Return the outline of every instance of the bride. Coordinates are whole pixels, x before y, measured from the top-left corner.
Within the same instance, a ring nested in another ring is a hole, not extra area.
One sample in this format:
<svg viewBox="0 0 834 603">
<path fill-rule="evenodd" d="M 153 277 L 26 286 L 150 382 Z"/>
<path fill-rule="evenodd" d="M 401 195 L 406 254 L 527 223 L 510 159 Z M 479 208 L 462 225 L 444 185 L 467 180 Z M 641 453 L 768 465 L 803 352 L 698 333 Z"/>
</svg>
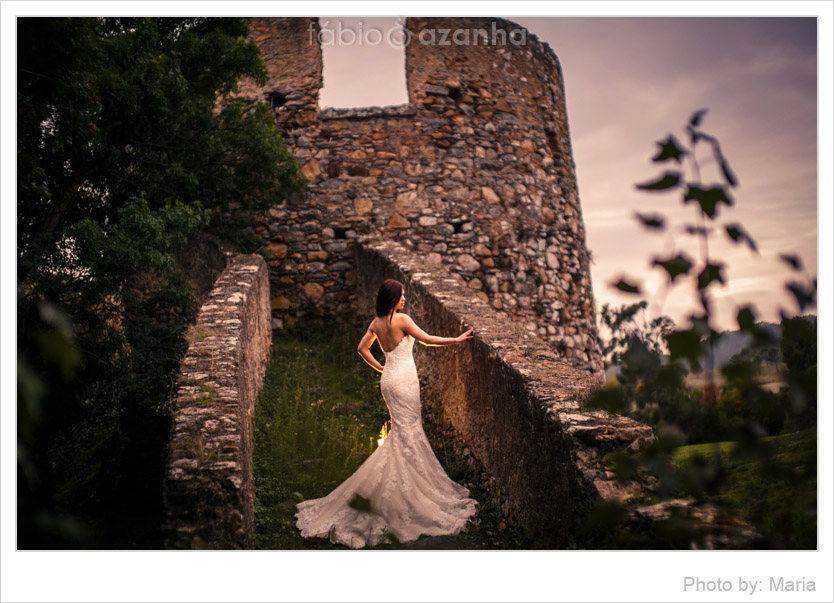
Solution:
<svg viewBox="0 0 834 603">
<path fill-rule="evenodd" d="M 358 352 L 368 364 L 381 373 L 380 387 L 391 417 L 392 426 L 388 437 L 350 477 L 327 496 L 298 504 L 297 525 L 303 537 L 328 537 L 333 542 L 356 548 L 375 545 L 386 539 L 402 542 L 414 540 L 421 535 L 437 536 L 458 534 L 477 512 L 478 502 L 468 497 L 469 491 L 449 478 L 432 452 L 422 427 L 419 384 L 412 351 L 415 340 L 429 346 L 440 346 L 464 342 L 472 337 L 472 329 L 454 338 L 437 337 L 424 332 L 402 310 L 405 303 L 403 284 L 389 278 L 381 285 L 376 302 L 376 317 L 359 343 Z M 370 354 L 370 348 L 377 339 L 385 355 L 384 367 Z"/>
</svg>

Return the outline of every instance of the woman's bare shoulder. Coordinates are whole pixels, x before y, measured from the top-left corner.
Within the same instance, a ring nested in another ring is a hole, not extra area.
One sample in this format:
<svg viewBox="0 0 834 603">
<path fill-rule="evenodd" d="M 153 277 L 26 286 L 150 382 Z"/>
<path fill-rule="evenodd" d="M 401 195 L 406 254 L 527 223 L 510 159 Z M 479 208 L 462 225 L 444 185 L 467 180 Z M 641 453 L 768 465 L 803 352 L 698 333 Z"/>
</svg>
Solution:
<svg viewBox="0 0 834 603">
<path fill-rule="evenodd" d="M 408 315 L 401 312 L 396 312 L 390 325 L 402 331 L 404 331 L 414 324 L 413 319 Z"/>
<path fill-rule="evenodd" d="M 369 331 L 373 333 L 378 335 L 379 327 L 378 323 L 378 319 L 376 316 L 371 322 L 368 328 Z"/>
</svg>

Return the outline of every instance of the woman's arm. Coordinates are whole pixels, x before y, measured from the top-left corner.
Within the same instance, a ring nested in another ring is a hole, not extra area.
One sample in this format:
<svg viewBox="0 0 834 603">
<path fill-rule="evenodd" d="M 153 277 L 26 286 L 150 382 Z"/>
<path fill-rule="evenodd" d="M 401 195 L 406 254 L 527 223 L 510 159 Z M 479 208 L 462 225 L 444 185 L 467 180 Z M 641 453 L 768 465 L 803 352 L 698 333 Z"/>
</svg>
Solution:
<svg viewBox="0 0 834 603">
<path fill-rule="evenodd" d="M 442 346 L 460 343 L 471 338 L 473 329 L 470 329 L 464 333 L 454 338 L 433 336 L 426 333 L 407 315 L 398 312 L 397 316 L 401 317 L 401 322 L 399 326 L 408 334 L 413 337 L 422 344 L 428 346 Z"/>
<path fill-rule="evenodd" d="M 376 334 L 373 333 L 369 327 L 359 344 L 357 350 L 359 354 L 365 362 L 377 371 L 381 373 L 383 371 L 383 367 L 374 357 L 370 352 L 370 348 L 376 339 Z"/>
</svg>

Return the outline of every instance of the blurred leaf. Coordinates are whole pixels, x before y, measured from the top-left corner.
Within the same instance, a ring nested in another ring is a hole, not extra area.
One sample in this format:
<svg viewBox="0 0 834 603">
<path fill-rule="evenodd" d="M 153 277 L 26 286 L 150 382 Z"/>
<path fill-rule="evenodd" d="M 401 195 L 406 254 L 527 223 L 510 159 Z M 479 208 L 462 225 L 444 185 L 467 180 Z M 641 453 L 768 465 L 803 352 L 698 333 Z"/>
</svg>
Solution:
<svg viewBox="0 0 834 603">
<path fill-rule="evenodd" d="M 734 223 L 726 226 L 725 228 L 728 236 L 736 243 L 742 242 L 746 242 L 748 246 L 752 251 L 757 252 L 757 245 L 747 232 L 742 227 L 740 224 Z"/>
<path fill-rule="evenodd" d="M 718 264 L 708 263 L 702 272 L 698 275 L 698 288 L 702 290 L 708 287 L 713 282 L 717 281 L 722 284 L 725 284 L 725 279 L 722 273 L 724 266 L 723 264 Z"/>
<path fill-rule="evenodd" d="M 728 163 L 722 154 L 719 158 L 719 162 L 723 174 L 730 186 L 735 187 L 738 185 L 737 179 L 735 175 L 730 168 Z"/>
<path fill-rule="evenodd" d="M 641 292 L 638 285 L 634 285 L 628 282 L 624 279 L 621 279 L 617 282 L 610 285 L 626 293 L 636 294 L 640 294 Z"/>
<path fill-rule="evenodd" d="M 794 254 L 780 254 L 779 259 L 786 263 L 795 271 L 800 271 L 804 268 L 801 260 L 798 255 Z"/>
<path fill-rule="evenodd" d="M 764 460 L 771 457 L 772 447 L 761 435 L 755 425 L 747 422 L 736 432 L 737 445 L 732 452 L 732 456 L 737 459 L 747 459 Z"/>
<path fill-rule="evenodd" d="M 777 338 L 769 331 L 756 323 L 756 318 L 755 309 L 751 306 L 747 305 L 742 307 L 737 314 L 737 320 L 740 331 L 752 335 L 754 347 L 759 347 L 772 346 L 779 343 Z"/>
<path fill-rule="evenodd" d="M 707 314 L 699 315 L 693 315 L 688 316 L 691 326 L 691 328 L 694 332 L 699 334 L 702 338 L 712 334 L 713 332 L 709 324 L 709 317 Z"/>
<path fill-rule="evenodd" d="M 678 477 L 684 488 L 691 493 L 698 499 L 703 499 L 708 496 L 718 494 L 721 488 L 727 481 L 727 473 L 722 464 L 720 455 L 705 457 L 697 452 L 693 457 L 689 458 L 685 464 L 679 468 Z"/>
<path fill-rule="evenodd" d="M 622 356 L 622 363 L 630 369 L 641 373 L 652 371 L 658 367 L 660 363 L 660 359 L 656 354 L 652 353 L 646 344 L 640 337 L 634 335 L 629 338 L 628 348 Z"/>
<path fill-rule="evenodd" d="M 587 527 L 594 531 L 605 534 L 610 532 L 628 518 L 628 510 L 615 501 L 610 501 L 599 500 L 591 509 L 586 519 Z"/>
<path fill-rule="evenodd" d="M 630 404 L 621 387 L 607 387 L 595 391 L 583 402 L 583 408 L 590 410 L 604 410 L 616 414 L 624 414 L 629 410 Z"/>
<path fill-rule="evenodd" d="M 74 338 L 73 329 L 71 321 L 64 311 L 52 302 L 43 300 L 37 302 L 38 311 L 39 315 L 43 322 L 57 330 L 63 338 L 65 338 L 68 342 L 72 342 Z"/>
<path fill-rule="evenodd" d="M 707 293 L 707 289 L 698 289 L 698 298 L 704 311 L 708 315 L 712 313 L 712 303 L 710 298 Z"/>
<path fill-rule="evenodd" d="M 655 258 L 652 263 L 653 266 L 661 266 L 668 274 L 671 282 L 674 282 L 677 277 L 681 275 L 688 274 L 693 266 L 693 262 L 682 253 L 675 256 L 675 257 L 663 260 L 664 259 Z"/>
<path fill-rule="evenodd" d="M 365 512 L 371 512 L 371 504 L 370 500 L 363 497 L 355 492 L 348 502 L 348 506 L 358 511 Z"/>
<path fill-rule="evenodd" d="M 800 311 L 804 311 L 808 307 L 814 307 L 816 304 L 816 286 L 811 286 L 795 281 L 791 281 L 786 286 L 786 288 L 795 298 L 799 307 Z"/>
<path fill-rule="evenodd" d="M 635 216 L 642 224 L 645 228 L 652 229 L 663 230 L 665 227 L 665 219 L 660 214 L 642 214 L 638 212 L 635 212 Z"/>
<path fill-rule="evenodd" d="M 670 134 L 666 140 L 657 143 L 661 148 L 656 156 L 652 158 L 652 162 L 661 162 L 673 159 L 679 163 L 681 163 L 681 157 L 687 153 L 674 136 Z"/>
<path fill-rule="evenodd" d="M 746 306 L 739 310 L 737 317 L 737 322 L 740 330 L 744 332 L 752 333 L 756 327 L 755 322 L 755 316 L 753 310 L 750 306 Z"/>
<path fill-rule="evenodd" d="M 80 352 L 76 347 L 71 321 L 65 312 L 53 303 L 46 301 L 39 301 L 37 305 L 39 314 L 44 323 L 52 328 L 36 332 L 33 337 L 39 344 L 41 357 L 59 368 L 64 380 L 71 379 L 82 360 Z"/>
<path fill-rule="evenodd" d="M 686 234 L 696 236 L 701 236 L 706 237 L 709 232 L 708 228 L 690 225 L 686 225 L 685 230 Z"/>
<path fill-rule="evenodd" d="M 702 344 L 700 335 L 692 329 L 686 330 L 677 330 L 670 333 L 666 336 L 666 340 L 671 362 L 682 359 L 688 361 L 693 365 L 698 365 L 703 354 Z"/>
<path fill-rule="evenodd" d="M 690 118 L 689 123 L 690 126 L 696 127 L 700 126 L 702 120 L 704 116 L 708 111 L 707 109 L 697 110 Z"/>
<path fill-rule="evenodd" d="M 686 443 L 686 436 L 679 426 L 672 423 L 661 422 L 658 426 L 657 431 L 657 443 L 660 450 L 671 451 L 678 447 Z"/>
<path fill-rule="evenodd" d="M 636 458 L 621 449 L 611 454 L 609 461 L 614 470 L 615 478 L 620 482 L 625 482 L 629 480 L 634 479 L 637 474 L 638 463 Z"/>
<path fill-rule="evenodd" d="M 693 146 L 697 144 L 701 139 L 706 138 L 706 136 L 695 128 L 691 126 L 687 126 L 687 130 L 690 135 L 690 142 Z"/>
<path fill-rule="evenodd" d="M 41 400 L 48 390 L 48 385 L 32 368 L 23 356 L 18 352 L 17 361 L 17 397 L 18 407 L 17 414 L 19 446 L 21 438 L 31 445 L 33 435 L 36 427 L 42 420 L 42 409 Z M 18 449 L 18 457 L 22 453 Z"/>
<path fill-rule="evenodd" d="M 743 384 L 748 385 L 753 384 L 756 374 L 756 367 L 748 360 L 734 361 L 721 367 L 721 372 L 725 379 L 726 383 Z"/>
<path fill-rule="evenodd" d="M 636 188 L 649 191 L 656 191 L 670 189 L 680 184 L 681 178 L 681 173 L 677 172 L 666 171 L 659 179 L 641 184 L 636 185 Z"/>
<path fill-rule="evenodd" d="M 694 200 L 698 202 L 705 214 L 712 218 L 716 215 L 717 207 L 717 203 L 725 203 L 731 207 L 733 204 L 733 200 L 726 192 L 723 187 L 718 186 L 710 188 L 705 188 L 695 185 L 689 185 L 683 201 L 688 202 Z"/>
</svg>

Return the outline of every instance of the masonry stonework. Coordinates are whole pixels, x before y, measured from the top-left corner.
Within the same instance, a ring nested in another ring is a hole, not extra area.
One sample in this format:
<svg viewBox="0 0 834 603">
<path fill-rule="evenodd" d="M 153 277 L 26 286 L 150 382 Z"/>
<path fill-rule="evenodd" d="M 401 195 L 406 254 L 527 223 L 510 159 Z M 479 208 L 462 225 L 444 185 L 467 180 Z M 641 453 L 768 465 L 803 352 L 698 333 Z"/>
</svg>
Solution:
<svg viewBox="0 0 834 603">
<path fill-rule="evenodd" d="M 436 348 L 414 347 L 422 388 L 439 395 L 444 414 L 477 461 L 494 477 L 508 522 L 520 527 L 536 547 L 559 548 L 579 544 L 587 513 L 600 501 L 627 503 L 640 501 L 647 492 L 638 482 L 619 483 L 606 468 L 603 456 L 613 449 L 631 446 L 636 450 L 654 439 L 650 428 L 631 419 L 580 408 L 580 399 L 599 385 L 594 378 L 559 361 L 556 353 L 536 337 L 489 306 L 468 287 L 465 279 L 427 262 L 397 243 L 368 240 L 357 244 L 359 310 L 366 314 L 374 312 L 375 292 L 388 274 L 406 284 L 409 313 L 425 331 L 450 337 L 474 327 L 474 338 L 464 345 Z"/>
<path fill-rule="evenodd" d="M 165 516 L 163 531 L 165 548 L 214 549 L 253 548 L 254 520 L 254 487 L 252 463 L 252 425 L 255 403 L 264 376 L 271 338 L 267 266 L 260 255 L 230 255 L 226 268 L 219 277 L 188 335 L 189 346 L 181 365 L 172 402 L 172 428 L 163 490 Z"/>
<path fill-rule="evenodd" d="M 409 18 L 404 25 L 413 38 L 405 52 L 409 103 L 401 106 L 319 110 L 322 61 L 317 18 L 255 18 L 249 29 L 270 71 L 265 87 L 242 81 L 240 95 L 271 104 L 276 121 L 309 182 L 308 189 L 257 217 L 252 227 L 268 241 L 266 262 L 256 256 L 237 257 L 223 274 L 194 327 L 178 384 L 165 488 L 166 548 L 250 548 L 254 540 L 251 415 L 266 361 L 270 331 L 315 315 L 334 315 L 365 326 L 371 317 L 375 292 L 384 278 L 399 278 L 408 289 L 409 313 L 429 332 L 452 335 L 474 326 L 476 336 L 466 345 L 414 350 L 424 389 L 439 397 L 443 413 L 489 478 L 508 522 L 521 527 L 535 547 L 585 546 L 584 522 L 598 503 L 626 504 L 636 530 L 669 516 L 679 506 L 692 508 L 692 501 L 668 501 L 648 506 L 651 492 L 643 481 L 617 482 L 605 458 L 614 449 L 638 450 L 652 440 L 651 428 L 630 419 L 582 409 L 580 399 L 601 384 L 602 362 L 597 337 L 587 249 L 568 130 L 561 70 L 553 50 L 515 24 L 498 18 Z M 741 526 L 698 507 L 701 522 L 719 528 L 709 546 L 729 546 Z M 422 31 L 468 31 L 470 44 L 438 46 L 419 42 Z"/>
<path fill-rule="evenodd" d="M 322 83 L 322 54 L 319 42 L 320 24 L 316 18 L 255 18 L 250 21 L 251 38 L 258 44 L 270 75 L 264 87 L 242 81 L 240 95 L 270 104 L 287 145 L 299 160 L 309 183 L 307 191 L 270 210 L 252 226 L 268 241 L 273 327 L 280 329 L 311 313 L 355 316 L 357 271 L 353 249 L 358 236 L 371 235 L 398 242 L 431 265 L 443 266 L 461 276 L 474 296 L 523 324 L 526 331 L 546 341 L 561 360 L 595 377 L 602 375 L 602 360 L 597 337 L 589 264 L 565 107 L 564 85 L 558 59 L 548 45 L 509 20 L 474 18 L 409 18 L 404 25 L 412 39 L 404 51 L 409 102 L 403 106 L 319 110 L 318 96 Z M 467 30 L 468 44 L 431 44 L 427 32 Z"/>
<path fill-rule="evenodd" d="M 532 548 L 594 547 L 600 536 L 595 513 L 615 505 L 627 515 L 617 530 L 621 545 L 651 549 L 664 542 L 664 524 L 675 512 L 687 517 L 688 546 L 703 548 L 748 548 L 758 535 L 748 523 L 710 502 L 679 498 L 654 503 L 658 493 L 653 479 L 638 475 L 622 482 L 615 477 L 610 452 L 635 453 L 656 441 L 650 427 L 629 418 L 584 408 L 580 400 L 600 386 L 595 378 L 560 361 L 551 347 L 479 298 L 462 276 L 433 265 L 396 242 L 368 239 L 357 242 L 358 308 L 366 316 L 373 312 L 376 291 L 386 275 L 399 279 L 408 289 L 408 313 L 429 333 L 451 336 L 473 327 L 474 338 L 462 345 L 439 347 L 414 346 L 423 395 L 439 398 L 440 410 L 453 429 L 453 439 L 464 444 L 462 451 L 472 472 L 486 476 L 490 502 L 499 505 L 507 523 L 521 528 Z"/>
</svg>

